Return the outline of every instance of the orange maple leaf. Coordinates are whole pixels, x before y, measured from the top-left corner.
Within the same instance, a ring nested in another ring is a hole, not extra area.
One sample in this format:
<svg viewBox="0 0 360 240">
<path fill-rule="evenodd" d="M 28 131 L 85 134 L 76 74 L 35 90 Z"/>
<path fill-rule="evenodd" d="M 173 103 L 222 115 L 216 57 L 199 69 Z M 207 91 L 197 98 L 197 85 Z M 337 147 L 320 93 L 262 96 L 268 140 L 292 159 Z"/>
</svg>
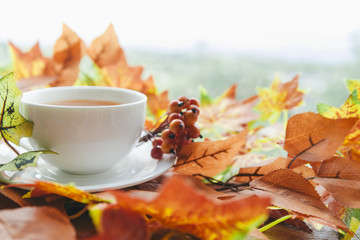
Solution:
<svg viewBox="0 0 360 240">
<path fill-rule="evenodd" d="M 183 146 L 178 154 L 178 159 L 177 163 L 174 167 L 175 171 L 190 175 L 197 174 L 208 176 L 214 176 L 219 173 L 226 169 L 232 163 L 234 158 L 241 148 L 245 143 L 248 131 L 244 129 L 242 132 L 234 136 L 228 138 L 224 140 L 211 141 L 199 142 L 194 142 L 187 145 Z"/>
<path fill-rule="evenodd" d="M 59 39 L 56 42 L 54 46 L 54 53 L 52 59 L 57 77 L 55 81 L 51 83 L 51 86 L 72 86 L 77 79 L 79 71 L 79 64 L 81 59 L 85 53 L 85 43 L 79 38 L 75 32 L 70 29 L 67 25 L 63 24 L 63 32 Z"/>
<path fill-rule="evenodd" d="M 182 232 L 188 232 L 202 239 L 213 240 L 227 239 L 233 235 L 236 231 L 247 232 L 266 219 L 269 200 L 268 198 L 260 198 L 253 196 L 232 200 L 221 200 L 209 198 L 202 190 L 198 188 L 192 177 L 186 177 L 183 175 L 174 175 L 164 184 L 157 197 L 151 200 L 145 200 L 133 197 L 126 193 L 121 191 L 111 192 L 116 198 L 115 206 L 125 208 L 129 208 L 144 215 L 150 216 L 152 221 L 159 221 L 163 227 L 170 228 L 175 228 Z"/>
<path fill-rule="evenodd" d="M 275 123 L 283 110 L 288 110 L 298 106 L 302 103 L 302 100 L 304 95 L 303 91 L 298 90 L 298 82 L 299 76 L 297 75 L 289 82 L 285 83 L 281 83 L 278 77 L 275 78 L 270 88 L 259 88 L 260 103 L 254 108 L 262 114 L 260 120 L 264 121 L 268 121 L 271 123 Z"/>
<path fill-rule="evenodd" d="M 359 86 L 359 82 L 353 82 L 353 84 L 357 83 L 357 85 L 353 86 L 353 89 L 351 93 L 348 98 L 340 108 L 336 108 L 325 104 L 318 104 L 318 110 L 321 115 L 327 118 L 332 119 L 360 118 L 360 105 L 359 94 L 360 90 Z M 360 162 L 360 121 L 358 121 L 355 127 L 351 131 L 345 139 L 342 145 L 339 149 L 341 153 L 350 158 L 355 159 Z"/>
<path fill-rule="evenodd" d="M 232 132 L 241 132 L 247 125 L 250 122 L 257 119 L 260 116 L 251 110 L 256 104 L 259 98 L 256 96 L 251 97 L 242 101 L 236 100 L 236 85 L 233 85 L 222 94 L 217 100 L 212 103 L 205 104 L 201 106 L 201 111 L 197 122 L 201 128 L 202 134 L 207 137 L 211 137 L 215 134 L 216 138 L 220 137 L 225 134 Z"/>
<path fill-rule="evenodd" d="M 11 53 L 13 61 L 13 66 L 16 80 L 33 77 L 42 76 L 52 76 L 55 74 L 52 66 L 51 59 L 44 57 L 40 49 L 39 43 L 37 43 L 28 51 L 24 53 L 17 47 L 11 42 L 9 42 L 10 48 Z"/>
<path fill-rule="evenodd" d="M 289 152 L 289 157 L 293 158 L 296 156 L 304 160 L 311 161 L 322 161 L 332 157 L 343 142 L 345 138 L 356 123 L 358 119 L 354 118 L 344 119 L 328 119 L 318 114 L 309 112 L 295 115 L 289 119 L 286 131 L 286 135 L 284 149 Z"/>
<path fill-rule="evenodd" d="M 148 104 L 150 112 L 157 118 L 166 112 L 167 107 L 169 103 L 167 90 L 161 93 L 158 93 L 152 77 L 150 75 L 146 80 L 142 80 L 143 66 L 137 66 L 133 67 L 128 64 L 123 50 L 119 44 L 113 25 L 110 25 L 104 34 L 95 39 L 87 50 L 87 52 L 90 57 L 99 68 L 103 70 L 103 75 L 105 79 L 107 75 L 110 80 L 103 81 L 105 85 L 130 89 L 142 92 L 148 97 Z"/>
</svg>

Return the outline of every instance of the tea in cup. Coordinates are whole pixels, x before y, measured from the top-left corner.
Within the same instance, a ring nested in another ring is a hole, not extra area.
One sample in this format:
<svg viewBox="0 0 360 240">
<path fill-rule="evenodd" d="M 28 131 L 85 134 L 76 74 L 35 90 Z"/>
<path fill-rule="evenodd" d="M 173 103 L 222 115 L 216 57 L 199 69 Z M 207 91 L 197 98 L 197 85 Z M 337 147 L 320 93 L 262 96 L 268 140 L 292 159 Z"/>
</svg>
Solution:
<svg viewBox="0 0 360 240">
<path fill-rule="evenodd" d="M 51 150 L 59 155 L 51 154 L 42 155 L 41 158 L 48 163 L 64 171 L 75 174 L 90 174 L 104 171 L 112 167 L 127 156 L 135 146 L 143 130 L 145 119 L 147 98 L 144 94 L 132 90 L 109 87 L 81 86 L 83 87 L 57 87 L 34 90 L 24 93 L 20 102 L 20 113 L 28 120 L 34 123 L 32 135 L 28 140 L 34 150 L 44 149 Z"/>
</svg>

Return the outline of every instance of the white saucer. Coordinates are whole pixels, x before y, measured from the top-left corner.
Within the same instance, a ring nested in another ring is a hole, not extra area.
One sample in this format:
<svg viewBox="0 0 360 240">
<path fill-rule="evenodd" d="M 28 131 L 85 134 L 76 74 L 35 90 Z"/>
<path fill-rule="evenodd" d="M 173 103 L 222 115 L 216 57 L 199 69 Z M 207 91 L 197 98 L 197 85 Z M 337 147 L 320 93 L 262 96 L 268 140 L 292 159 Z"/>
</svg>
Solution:
<svg viewBox="0 0 360 240">
<path fill-rule="evenodd" d="M 10 183 L 31 183 L 37 180 L 54 182 L 64 184 L 73 184 L 79 189 L 92 192 L 124 188 L 140 184 L 155 178 L 162 174 L 172 167 L 175 161 L 174 155 L 170 154 L 165 154 L 163 160 L 158 160 L 151 158 L 150 153 L 152 145 L 149 141 L 137 147 L 122 161 L 121 161 L 111 169 L 101 173 L 85 175 L 79 175 L 67 173 L 60 170 L 55 167 L 48 164 L 40 158 L 36 167 L 29 167 L 19 172 L 9 171 L 0 172 L 0 177 L 3 182 Z M 0 146 L 0 163 L 5 163 L 16 157 L 12 150 L 3 143 Z M 26 151 L 22 148 L 17 147 L 20 152 L 24 152 Z"/>
</svg>

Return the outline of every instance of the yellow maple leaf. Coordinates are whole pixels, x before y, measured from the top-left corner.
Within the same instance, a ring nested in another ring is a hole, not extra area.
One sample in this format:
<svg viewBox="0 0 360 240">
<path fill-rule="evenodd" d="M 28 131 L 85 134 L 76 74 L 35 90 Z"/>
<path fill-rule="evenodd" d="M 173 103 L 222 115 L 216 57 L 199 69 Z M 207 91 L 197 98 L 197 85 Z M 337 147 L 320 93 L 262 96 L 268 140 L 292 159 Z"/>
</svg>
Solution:
<svg viewBox="0 0 360 240">
<path fill-rule="evenodd" d="M 270 88 L 259 88 L 258 93 L 260 100 L 258 104 L 254 109 L 260 112 L 261 115 L 260 120 L 264 121 L 268 121 L 271 123 L 275 123 L 280 116 L 282 111 L 291 109 L 298 106 L 302 104 L 302 100 L 304 95 L 303 91 L 298 90 L 298 82 L 299 76 L 297 75 L 290 81 L 286 83 L 281 83 L 279 78 L 280 77 L 276 76 Z"/>
</svg>

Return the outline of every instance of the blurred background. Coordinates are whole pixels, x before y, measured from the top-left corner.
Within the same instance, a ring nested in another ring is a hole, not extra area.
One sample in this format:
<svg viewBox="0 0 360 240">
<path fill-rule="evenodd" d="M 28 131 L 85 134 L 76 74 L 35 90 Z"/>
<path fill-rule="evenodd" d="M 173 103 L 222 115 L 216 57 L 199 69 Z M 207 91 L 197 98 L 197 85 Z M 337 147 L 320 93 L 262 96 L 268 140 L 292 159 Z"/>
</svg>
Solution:
<svg viewBox="0 0 360 240">
<path fill-rule="evenodd" d="M 159 90 L 169 89 L 171 99 L 180 95 L 198 96 L 200 84 L 213 96 L 217 96 L 233 84 L 238 83 L 238 99 L 244 99 L 256 93 L 256 88 L 269 86 L 277 73 L 283 82 L 289 81 L 297 74 L 301 73 L 300 88 L 309 91 L 305 100 L 306 104 L 297 111 L 316 111 L 316 104 L 321 102 L 339 107 L 347 97 L 348 93 L 343 79 L 350 78 L 360 79 L 360 27 L 359 14 L 360 2 L 356 0 L 333 1 L 325 0 L 312 1 L 308 0 L 297 1 L 275 0 L 271 1 L 261 0 L 246 1 L 226 0 L 218 1 L 192 0 L 172 1 L 168 0 L 96 1 L 69 0 L 55 1 L 38 0 L 26 1 L 13 0 L 1 2 L 0 27 L 0 71 L 11 65 L 11 61 L 8 44 L 9 40 L 25 51 L 39 41 L 44 55 L 51 56 L 52 48 L 62 31 L 62 23 L 66 24 L 89 45 L 93 39 L 102 34 L 112 22 L 130 65 L 144 65 L 144 76 L 153 75 Z"/>
</svg>

